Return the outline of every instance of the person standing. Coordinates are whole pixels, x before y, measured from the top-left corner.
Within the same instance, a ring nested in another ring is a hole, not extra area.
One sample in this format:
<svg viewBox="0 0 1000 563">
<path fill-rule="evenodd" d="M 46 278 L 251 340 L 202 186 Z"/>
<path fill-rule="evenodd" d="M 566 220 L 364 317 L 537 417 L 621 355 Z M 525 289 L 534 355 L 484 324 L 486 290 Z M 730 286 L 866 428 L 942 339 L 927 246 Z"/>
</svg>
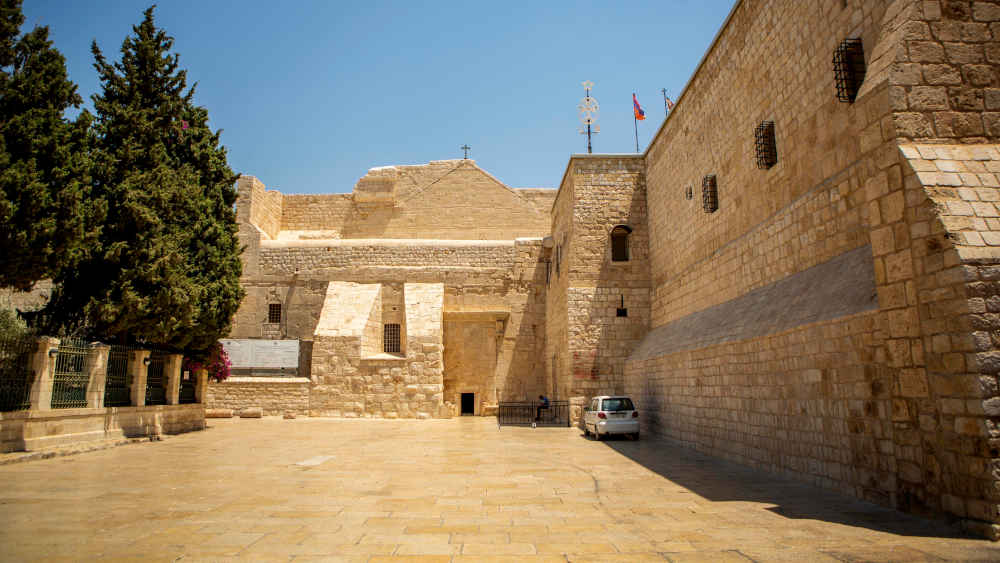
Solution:
<svg viewBox="0 0 1000 563">
<path fill-rule="evenodd" d="M 538 399 L 540 403 L 536 410 L 536 415 L 535 422 L 540 421 L 541 415 L 541 411 L 549 409 L 549 399 L 544 395 L 539 395 Z"/>
</svg>

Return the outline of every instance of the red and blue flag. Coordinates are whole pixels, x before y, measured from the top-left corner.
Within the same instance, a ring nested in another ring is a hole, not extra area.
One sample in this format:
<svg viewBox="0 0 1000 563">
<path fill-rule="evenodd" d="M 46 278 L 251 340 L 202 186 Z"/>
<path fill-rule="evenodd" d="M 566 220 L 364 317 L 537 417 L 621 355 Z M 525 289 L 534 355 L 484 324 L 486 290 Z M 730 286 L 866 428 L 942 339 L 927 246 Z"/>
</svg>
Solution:
<svg viewBox="0 0 1000 563">
<path fill-rule="evenodd" d="M 645 112 L 641 107 L 638 101 L 635 93 L 633 93 L 634 113 L 636 120 L 645 120 Z"/>
</svg>

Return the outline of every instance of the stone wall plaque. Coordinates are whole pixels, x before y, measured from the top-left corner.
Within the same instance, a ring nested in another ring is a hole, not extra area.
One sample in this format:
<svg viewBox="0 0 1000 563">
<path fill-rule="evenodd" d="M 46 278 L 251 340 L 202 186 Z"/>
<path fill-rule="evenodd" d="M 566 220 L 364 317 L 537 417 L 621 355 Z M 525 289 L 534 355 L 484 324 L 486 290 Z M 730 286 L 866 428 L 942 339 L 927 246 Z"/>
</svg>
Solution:
<svg viewBox="0 0 1000 563">
<path fill-rule="evenodd" d="M 233 368 L 297 368 L 299 357 L 299 340 L 224 339 L 220 340 L 230 359 Z"/>
</svg>

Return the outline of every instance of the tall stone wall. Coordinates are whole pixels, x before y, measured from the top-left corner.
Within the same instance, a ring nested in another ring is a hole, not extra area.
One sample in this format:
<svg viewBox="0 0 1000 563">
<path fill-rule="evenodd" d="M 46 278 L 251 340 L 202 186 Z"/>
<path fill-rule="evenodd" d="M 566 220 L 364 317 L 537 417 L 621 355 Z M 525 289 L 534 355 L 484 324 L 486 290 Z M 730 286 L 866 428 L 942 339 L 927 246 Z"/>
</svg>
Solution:
<svg viewBox="0 0 1000 563">
<path fill-rule="evenodd" d="M 916 513 L 957 515 L 987 534 L 996 533 L 996 478 L 985 468 L 995 466 L 994 429 L 997 419 L 987 410 L 996 388 L 989 366 L 993 343 L 980 334 L 991 331 L 992 251 L 964 252 L 959 242 L 985 247 L 991 210 L 962 200 L 937 203 L 939 182 L 921 178 L 915 158 L 901 151 L 898 138 L 987 142 L 985 102 L 995 77 L 975 61 L 989 60 L 993 2 L 884 1 L 806 3 L 776 0 L 740 3 L 646 153 L 651 249 L 652 329 L 626 365 L 625 389 L 639 400 L 645 428 L 713 454 L 788 474 Z M 862 38 L 869 72 L 855 102 L 837 101 L 831 59 L 836 45 L 849 36 Z M 754 127 L 764 119 L 775 123 L 779 161 L 766 171 L 755 167 Z M 714 213 L 703 212 L 700 196 L 703 176 L 716 175 L 719 206 Z M 954 213 L 968 221 L 970 234 L 951 232 Z M 955 162 L 943 162 L 933 172 L 951 172 Z"/>
<path fill-rule="evenodd" d="M 571 397 L 589 397 L 604 393 L 623 393 L 625 360 L 647 332 L 649 321 L 649 253 L 644 165 L 641 155 L 629 156 L 576 155 L 570 161 L 566 174 L 572 177 L 572 205 L 559 208 L 556 213 L 568 213 L 567 218 L 557 217 L 556 225 L 572 224 L 568 230 L 552 229 L 562 257 L 559 276 L 565 279 L 567 362 L 561 366 L 559 387 Z M 630 228 L 628 261 L 612 261 L 611 232 L 618 225 Z"/>
<path fill-rule="evenodd" d="M 309 414 L 316 416 L 403 418 L 425 418 L 451 415 L 445 407 L 443 393 L 442 312 L 444 288 L 442 284 L 404 284 L 400 295 L 405 317 L 406 343 L 399 354 L 385 354 L 381 350 L 382 333 L 372 334 L 369 319 L 380 309 L 383 316 L 386 308 L 381 284 L 360 284 L 349 282 L 331 282 L 313 341 L 312 376 L 314 383 L 309 392 Z M 377 336 L 379 347 L 365 341 L 373 336 Z"/>
<path fill-rule="evenodd" d="M 569 282 L 568 267 L 567 244 L 573 234 L 573 212 L 575 195 L 573 183 L 574 175 L 565 172 L 552 211 L 552 248 L 547 250 L 545 283 L 546 291 L 546 323 L 545 338 L 546 386 L 549 396 L 558 400 L 567 400 L 573 396 L 570 387 L 572 364 L 569 348 L 569 316 L 567 307 Z"/>
<path fill-rule="evenodd" d="M 549 208 L 555 192 L 541 189 L 518 190 L 509 188 L 468 160 L 434 162 L 424 167 L 431 171 L 421 171 L 415 166 L 374 169 L 360 181 L 353 194 L 305 195 L 281 195 L 280 228 L 284 239 L 292 240 L 318 238 L 409 239 L 511 240 L 520 237 L 537 237 L 546 235 L 550 226 Z M 369 176 L 377 176 L 379 189 L 377 197 L 364 188 Z"/>
</svg>

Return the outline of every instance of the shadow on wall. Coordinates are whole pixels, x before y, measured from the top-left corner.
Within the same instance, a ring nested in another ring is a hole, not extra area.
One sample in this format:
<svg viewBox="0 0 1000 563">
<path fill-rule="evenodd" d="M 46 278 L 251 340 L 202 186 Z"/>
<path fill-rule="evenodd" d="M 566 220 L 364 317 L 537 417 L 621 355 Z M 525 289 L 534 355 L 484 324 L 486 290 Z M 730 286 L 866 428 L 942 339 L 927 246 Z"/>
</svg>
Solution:
<svg viewBox="0 0 1000 563">
<path fill-rule="evenodd" d="M 751 468 L 704 454 L 665 439 L 644 437 L 637 441 L 616 437 L 600 444 L 617 452 L 668 480 L 663 489 L 684 488 L 699 496 L 714 502 L 752 502 L 775 505 L 766 509 L 779 517 L 797 520 L 816 520 L 904 536 L 951 538 L 970 537 L 955 526 L 943 525 L 941 521 L 921 518 L 768 472 Z M 995 547 L 987 553 L 987 542 L 984 549 L 985 560 L 996 560 L 1000 554 Z M 581 434 L 580 439 L 590 440 Z"/>
<path fill-rule="evenodd" d="M 599 253 L 600 267 L 596 272 L 594 295 L 587 296 L 586 311 L 569 310 L 570 324 L 576 316 L 579 322 L 587 322 L 577 339 L 583 339 L 581 352 L 571 354 L 570 395 L 583 396 L 588 400 L 594 396 L 606 394 L 620 395 L 625 393 L 625 365 L 628 357 L 642 341 L 649 329 L 650 309 L 650 273 L 648 232 L 645 187 L 636 186 L 624 211 L 616 216 L 603 216 L 593 221 L 587 232 L 577 235 L 581 248 L 573 249 L 574 254 L 591 253 L 583 259 L 591 260 L 594 252 Z M 612 231 L 617 225 L 624 225 L 630 229 L 626 261 L 612 261 Z"/>
<path fill-rule="evenodd" d="M 537 291 L 536 288 L 545 288 L 546 264 L 540 253 L 535 252 L 533 261 L 526 262 L 525 267 L 532 270 L 524 272 L 522 279 L 514 279 L 512 284 L 520 287 L 508 289 L 508 294 L 514 296 L 520 291 L 526 294 L 523 310 L 515 333 L 511 339 L 513 321 L 509 319 L 506 324 L 504 337 L 499 344 L 495 379 L 498 397 L 491 397 L 489 402 L 534 400 L 540 394 L 554 394 L 545 386 L 545 348 L 546 298 L 545 291 Z M 554 397 L 550 399 L 568 399 L 568 397 Z"/>
</svg>

